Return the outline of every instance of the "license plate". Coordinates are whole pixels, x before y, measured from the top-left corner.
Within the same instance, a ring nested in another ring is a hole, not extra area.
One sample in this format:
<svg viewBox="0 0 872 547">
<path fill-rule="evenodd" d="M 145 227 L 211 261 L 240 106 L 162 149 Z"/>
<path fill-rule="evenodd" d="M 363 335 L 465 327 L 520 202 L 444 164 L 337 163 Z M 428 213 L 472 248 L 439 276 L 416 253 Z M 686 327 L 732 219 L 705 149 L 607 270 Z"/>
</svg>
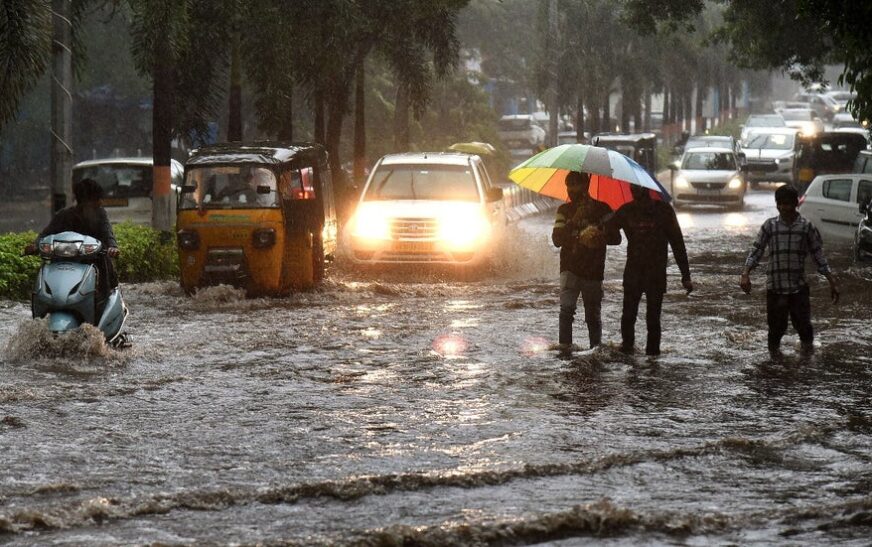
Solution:
<svg viewBox="0 0 872 547">
<path fill-rule="evenodd" d="M 410 253 L 427 253 L 432 252 L 434 247 L 432 242 L 408 241 L 395 241 L 393 244 L 393 250 L 397 252 Z"/>
<path fill-rule="evenodd" d="M 105 207 L 126 207 L 130 204 L 127 198 L 103 198 L 101 201 L 101 205 Z"/>
<path fill-rule="evenodd" d="M 721 192 L 720 191 L 716 189 L 698 189 L 697 192 L 701 195 L 717 195 Z"/>
</svg>

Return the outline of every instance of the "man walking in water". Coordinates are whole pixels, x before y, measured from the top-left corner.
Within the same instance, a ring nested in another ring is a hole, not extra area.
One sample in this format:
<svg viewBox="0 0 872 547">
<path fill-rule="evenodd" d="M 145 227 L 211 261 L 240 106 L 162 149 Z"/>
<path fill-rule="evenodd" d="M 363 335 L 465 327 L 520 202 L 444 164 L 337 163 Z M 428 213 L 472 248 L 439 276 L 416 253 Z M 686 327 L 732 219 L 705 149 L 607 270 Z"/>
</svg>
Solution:
<svg viewBox="0 0 872 547">
<path fill-rule="evenodd" d="M 633 354 L 635 341 L 635 324 L 642 295 L 646 295 L 646 313 L 647 335 L 646 354 L 652 356 L 660 355 L 661 329 L 661 311 L 663 298 L 666 288 L 667 244 L 671 246 L 674 257 L 682 275 L 682 285 L 689 294 L 693 288 L 683 236 L 673 208 L 662 201 L 652 199 L 647 188 L 631 185 L 634 200 L 619 209 L 609 223 L 613 227 L 623 229 L 628 240 L 627 258 L 623 277 L 624 295 L 621 321 L 622 351 Z"/>
<path fill-rule="evenodd" d="M 775 198 L 779 215 L 766 220 L 761 227 L 748 255 L 739 283 L 745 294 L 751 291 L 750 273 L 758 264 L 768 246 L 767 287 L 766 302 L 767 306 L 768 346 L 770 353 L 777 355 L 780 350 L 780 342 L 787 329 L 788 315 L 799 336 L 803 353 L 813 352 L 813 329 L 811 323 L 809 289 L 804 277 L 804 265 L 807 255 L 811 254 L 820 274 L 828 279 L 833 304 L 837 303 L 839 298 L 838 287 L 822 251 L 822 240 L 819 232 L 813 223 L 801 216 L 797 210 L 799 193 L 791 186 L 782 186 L 775 191 Z"/>
<path fill-rule="evenodd" d="M 562 350 L 569 350 L 572 346 L 573 332 L 572 328 L 579 294 L 582 298 L 591 348 L 600 345 L 602 337 L 601 306 L 603 294 L 602 286 L 607 245 L 620 245 L 621 237 L 617 230 L 604 230 L 603 223 L 611 213 L 609 206 L 590 197 L 589 192 L 590 175 L 570 170 L 565 180 L 569 201 L 558 208 L 552 234 L 552 241 L 560 250 L 560 290 L 559 343 Z"/>
</svg>

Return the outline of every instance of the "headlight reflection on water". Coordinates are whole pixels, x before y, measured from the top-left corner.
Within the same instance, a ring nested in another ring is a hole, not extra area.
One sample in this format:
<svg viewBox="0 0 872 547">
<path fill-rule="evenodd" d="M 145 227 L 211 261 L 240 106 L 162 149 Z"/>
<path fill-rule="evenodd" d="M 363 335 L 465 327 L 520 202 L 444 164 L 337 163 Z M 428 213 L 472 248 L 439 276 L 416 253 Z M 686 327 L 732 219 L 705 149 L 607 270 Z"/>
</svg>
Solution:
<svg viewBox="0 0 872 547">
<path fill-rule="evenodd" d="M 444 334 L 436 337 L 432 344 L 433 351 L 443 357 L 449 358 L 462 356 L 466 351 L 468 347 L 468 342 L 462 335 L 456 334 Z"/>
<path fill-rule="evenodd" d="M 532 357 L 542 353 L 548 350 L 550 346 L 550 342 L 544 337 L 529 337 L 522 342 L 521 349 L 521 353 L 526 356 Z"/>
</svg>

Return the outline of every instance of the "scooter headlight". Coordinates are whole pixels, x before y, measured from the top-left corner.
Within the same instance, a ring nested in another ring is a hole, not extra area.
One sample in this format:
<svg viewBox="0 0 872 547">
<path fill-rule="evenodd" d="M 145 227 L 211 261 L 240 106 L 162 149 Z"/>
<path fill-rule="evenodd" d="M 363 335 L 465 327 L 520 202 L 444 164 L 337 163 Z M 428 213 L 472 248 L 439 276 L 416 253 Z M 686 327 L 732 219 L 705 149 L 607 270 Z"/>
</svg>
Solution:
<svg viewBox="0 0 872 547">
<path fill-rule="evenodd" d="M 75 242 L 55 242 L 53 248 L 53 254 L 58 257 L 67 258 L 75 257 L 79 255 L 79 243 Z"/>
</svg>

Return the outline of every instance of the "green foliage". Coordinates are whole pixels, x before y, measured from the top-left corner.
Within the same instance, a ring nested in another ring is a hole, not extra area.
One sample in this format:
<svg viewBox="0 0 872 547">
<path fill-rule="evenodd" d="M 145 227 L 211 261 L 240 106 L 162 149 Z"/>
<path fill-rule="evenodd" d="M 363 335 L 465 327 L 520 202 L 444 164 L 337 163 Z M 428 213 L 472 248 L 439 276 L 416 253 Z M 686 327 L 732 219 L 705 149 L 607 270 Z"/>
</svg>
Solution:
<svg viewBox="0 0 872 547">
<path fill-rule="evenodd" d="M 177 278 L 179 273 L 176 243 L 174 238 L 168 241 L 163 241 L 160 232 L 147 226 L 136 225 L 131 223 L 115 225 L 114 229 L 121 254 L 116 261 L 116 269 L 121 282 L 138 282 Z"/>
<path fill-rule="evenodd" d="M 125 223 L 114 227 L 121 254 L 116 261 L 116 270 L 121 282 L 140 282 L 165 279 L 173 279 L 178 277 L 178 258 L 174 239 L 163 242 L 159 232 L 149 227 Z M 21 253 L 27 244 L 35 241 L 36 232 L 0 234 L 0 299 L 28 300 L 41 260 L 34 256 L 22 257 Z"/>
<path fill-rule="evenodd" d="M 50 5 L 46 2 L 38 0 L 4 0 L 0 12 L 0 128 L 15 116 L 21 97 L 34 86 L 45 69 L 49 60 L 51 33 Z"/>
<path fill-rule="evenodd" d="M 35 232 L 0 234 L 0 298 L 24 300 L 29 297 L 40 262 L 39 258 L 34 256 L 20 256 L 26 245 L 33 242 L 36 236 Z"/>
</svg>

